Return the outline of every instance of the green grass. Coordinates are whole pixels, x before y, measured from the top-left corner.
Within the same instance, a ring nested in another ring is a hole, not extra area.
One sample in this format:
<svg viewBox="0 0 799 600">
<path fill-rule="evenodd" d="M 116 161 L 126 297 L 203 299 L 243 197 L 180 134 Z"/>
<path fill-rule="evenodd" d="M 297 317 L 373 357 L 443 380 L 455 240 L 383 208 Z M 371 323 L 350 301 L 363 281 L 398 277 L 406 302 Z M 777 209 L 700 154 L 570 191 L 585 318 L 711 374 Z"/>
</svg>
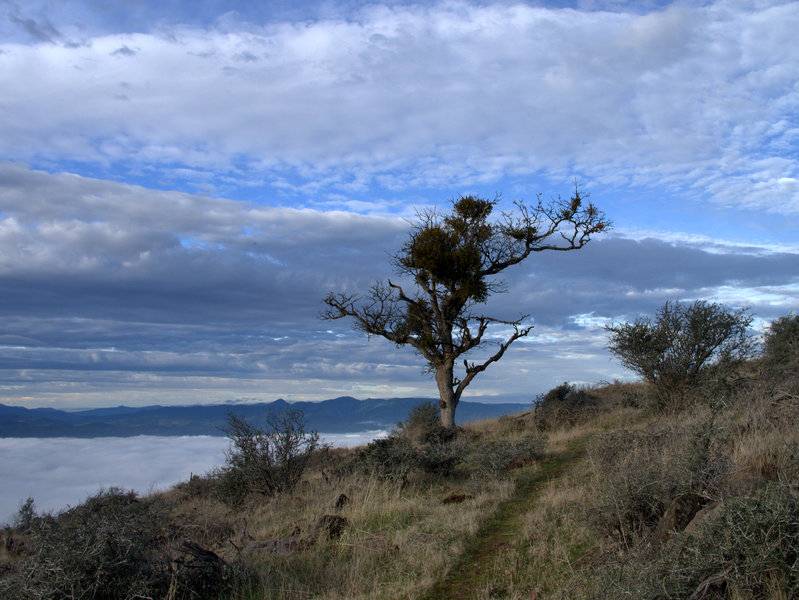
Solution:
<svg viewBox="0 0 799 600">
<path fill-rule="evenodd" d="M 492 586 L 498 580 L 512 576 L 513 570 L 498 568 L 496 558 L 504 551 L 519 545 L 524 517 L 532 510 L 544 485 L 560 476 L 581 458 L 585 450 L 585 437 L 571 441 L 566 451 L 550 456 L 537 465 L 520 469 L 515 478 L 516 487 L 511 497 L 498 505 L 494 513 L 485 520 L 474 536 L 467 544 L 463 553 L 444 577 L 435 583 L 425 596 L 423 600 L 464 600 L 476 597 L 480 591 Z"/>
</svg>

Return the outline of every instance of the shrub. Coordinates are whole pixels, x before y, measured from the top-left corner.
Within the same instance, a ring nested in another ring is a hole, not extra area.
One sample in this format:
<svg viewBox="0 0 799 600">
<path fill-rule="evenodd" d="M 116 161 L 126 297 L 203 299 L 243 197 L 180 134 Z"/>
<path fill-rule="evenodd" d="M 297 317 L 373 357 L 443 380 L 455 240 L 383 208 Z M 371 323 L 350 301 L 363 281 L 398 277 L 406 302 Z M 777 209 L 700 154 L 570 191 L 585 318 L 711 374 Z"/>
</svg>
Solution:
<svg viewBox="0 0 799 600">
<path fill-rule="evenodd" d="M 416 446 L 427 444 L 440 444 L 453 440 L 457 434 L 457 429 L 445 427 L 441 424 L 439 409 L 430 401 L 425 401 L 414 406 L 409 412 L 407 419 L 398 423 L 394 433 L 403 436 Z"/>
<path fill-rule="evenodd" d="M 764 346 L 764 358 L 767 365 L 771 367 L 779 367 L 796 366 L 799 361 L 799 315 L 790 314 L 772 322 L 765 335 Z"/>
<path fill-rule="evenodd" d="M 312 455 L 320 446 L 318 432 L 305 430 L 302 410 L 289 409 L 268 415 L 265 428 L 258 427 L 231 413 L 227 415 L 225 431 L 232 445 L 226 454 L 226 466 L 220 474 L 220 491 L 224 499 L 237 503 L 250 494 L 275 495 L 293 490 L 305 471 Z"/>
<path fill-rule="evenodd" d="M 484 441 L 474 443 L 470 449 L 470 454 L 464 459 L 477 475 L 493 479 L 501 478 L 507 473 L 510 467 L 529 463 L 542 457 L 546 442 L 546 437 L 535 434 L 529 434 L 515 440 Z"/>
<path fill-rule="evenodd" d="M 375 439 L 358 453 L 356 460 L 358 470 L 377 479 L 394 481 L 404 485 L 407 481 L 409 474 L 420 465 L 418 452 L 406 437 L 395 435 L 391 435 L 386 438 Z"/>
<path fill-rule="evenodd" d="M 550 390 L 545 394 L 538 397 L 535 404 L 535 420 L 536 426 L 540 431 L 550 430 L 557 427 L 572 426 L 582 419 L 596 413 L 598 399 L 587 391 L 578 389 L 574 386 L 565 382 Z"/>
<path fill-rule="evenodd" d="M 14 522 L 14 526 L 18 529 L 25 531 L 30 530 L 38 517 L 35 507 L 34 498 L 29 497 L 21 504 Z"/>
<path fill-rule="evenodd" d="M 722 451 L 726 438 L 724 431 L 717 428 L 711 415 L 691 425 L 680 427 L 651 426 L 641 431 L 620 430 L 596 435 L 589 445 L 588 451 L 593 467 L 593 493 L 585 508 L 589 523 L 601 533 L 614 536 L 626 546 L 631 546 L 650 532 L 664 513 L 666 507 L 678 495 L 689 492 L 716 497 L 720 496 L 723 482 L 730 471 L 730 466 Z"/>
<path fill-rule="evenodd" d="M 463 462 L 463 458 L 465 453 L 465 445 L 455 440 L 442 443 L 428 443 L 418 450 L 417 459 L 419 467 L 425 472 L 444 477 L 452 475 L 457 465 Z"/>
<path fill-rule="evenodd" d="M 640 375 L 655 388 L 655 406 L 663 411 L 681 408 L 691 388 L 699 386 L 706 375 L 717 381 L 729 376 L 740 362 L 751 355 L 753 345 L 747 330 L 753 319 L 745 310 L 734 310 L 721 304 L 697 301 L 691 304 L 668 302 L 657 312 L 655 320 L 640 318 L 634 322 L 607 326 L 606 330 L 611 334 L 608 349 L 619 358 L 622 364 Z"/>
<path fill-rule="evenodd" d="M 182 539 L 181 524 L 171 522 L 168 515 L 169 507 L 161 501 L 140 500 L 135 493 L 113 488 L 91 497 L 84 503 L 55 516 L 50 515 L 36 516 L 31 520 L 30 529 L 31 541 L 29 553 L 21 560 L 16 572 L 0 581 L 0 594 L 3 598 L 25 600 L 59 600 L 71 598 L 91 598 L 97 600 L 128 600 L 150 597 L 197 598 L 230 591 L 232 572 L 218 556 L 212 571 L 191 565 L 175 551 L 176 540 Z M 217 556 L 206 551 L 208 556 Z"/>
<path fill-rule="evenodd" d="M 599 570 L 594 584 L 596 597 L 675 598 L 795 598 L 799 593 L 799 493 L 796 486 L 784 483 L 771 483 L 750 495 L 733 499 L 722 505 L 714 517 L 703 520 L 692 534 L 677 535 L 654 556 L 647 557 L 635 552 L 627 554 L 618 566 Z"/>
</svg>

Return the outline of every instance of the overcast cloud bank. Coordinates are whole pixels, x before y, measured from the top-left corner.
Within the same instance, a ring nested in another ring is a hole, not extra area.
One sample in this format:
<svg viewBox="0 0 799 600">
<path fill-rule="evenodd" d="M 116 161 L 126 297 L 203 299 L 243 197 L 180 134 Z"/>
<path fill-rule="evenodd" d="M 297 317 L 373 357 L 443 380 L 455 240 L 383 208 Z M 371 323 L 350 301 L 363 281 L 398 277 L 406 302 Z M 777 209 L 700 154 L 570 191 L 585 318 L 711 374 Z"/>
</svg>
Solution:
<svg viewBox="0 0 799 600">
<path fill-rule="evenodd" d="M 210 436 L 189 436 L 173 437 L 138 436 L 127 438 L 103 438 L 87 439 L 65 438 L 0 438 L 0 453 L 3 457 L 0 466 L 0 523 L 6 523 L 12 520 L 23 500 L 33 496 L 38 512 L 59 511 L 82 502 L 102 488 L 119 487 L 145 494 L 151 491 L 165 490 L 182 481 L 187 481 L 192 474 L 205 474 L 225 463 L 224 454 L 230 444 L 227 438 Z M 358 446 L 386 433 L 379 431 L 348 434 L 322 434 L 322 441 L 340 447 Z"/>
<path fill-rule="evenodd" d="M 378 339 L 366 340 L 344 324 L 319 322 L 321 299 L 328 290 L 357 291 L 390 274 L 387 252 L 400 248 L 409 224 L 400 218 L 277 207 L 170 192 L 62 174 L 53 175 L 8 162 L 0 167 L 0 195 L 4 200 L 0 228 L 0 274 L 5 288 L 0 303 L 5 322 L 0 340 L 3 403 L 43 406 L 223 402 L 233 400 L 322 399 L 345 394 L 361 397 L 429 395 L 432 385 L 417 356 Z M 507 273 L 508 293 L 494 296 L 485 311 L 508 318 L 529 312 L 537 327 L 474 385 L 475 393 L 522 402 L 564 380 L 592 382 L 626 376 L 605 353 L 603 323 L 651 313 L 667 299 L 709 298 L 750 307 L 762 321 L 785 314 L 798 305 L 799 254 L 792 246 L 727 243 L 723 240 L 628 238 L 617 233 L 592 242 L 580 252 L 538 255 Z"/>
</svg>

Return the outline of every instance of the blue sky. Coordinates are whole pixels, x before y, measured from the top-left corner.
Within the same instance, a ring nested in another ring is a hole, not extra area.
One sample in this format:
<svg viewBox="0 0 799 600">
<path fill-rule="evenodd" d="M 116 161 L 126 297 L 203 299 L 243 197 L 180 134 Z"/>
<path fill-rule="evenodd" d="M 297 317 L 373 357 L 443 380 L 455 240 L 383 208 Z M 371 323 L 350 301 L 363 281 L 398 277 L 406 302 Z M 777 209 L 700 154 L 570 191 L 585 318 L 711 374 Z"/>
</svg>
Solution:
<svg viewBox="0 0 799 600">
<path fill-rule="evenodd" d="M 339 396 L 433 396 L 435 387 L 415 354 L 354 333 L 344 322 L 320 322 L 321 298 L 329 291 L 357 291 L 390 274 L 387 256 L 401 245 L 415 210 L 446 206 L 461 194 L 502 195 L 502 206 L 570 193 L 576 180 L 616 226 L 579 252 L 537 257 L 507 273 L 508 293 L 492 297 L 484 312 L 503 319 L 530 313 L 536 329 L 468 388 L 472 396 L 525 401 L 563 381 L 586 383 L 630 377 L 606 352 L 603 325 L 652 313 L 667 300 L 705 299 L 750 307 L 759 326 L 799 306 L 799 46 L 799 2 L 392 2 L 48 2 L 0 0 L 0 402 L 30 406 L 78 407 L 131 404 L 323 399 Z"/>
</svg>

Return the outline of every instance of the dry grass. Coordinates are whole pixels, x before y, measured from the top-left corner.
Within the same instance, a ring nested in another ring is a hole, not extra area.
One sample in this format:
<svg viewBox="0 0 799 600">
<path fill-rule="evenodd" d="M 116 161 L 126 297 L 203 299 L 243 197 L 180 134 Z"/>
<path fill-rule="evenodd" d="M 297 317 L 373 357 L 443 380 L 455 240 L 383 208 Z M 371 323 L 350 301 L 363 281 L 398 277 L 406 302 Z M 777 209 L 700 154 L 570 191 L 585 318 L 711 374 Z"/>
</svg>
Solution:
<svg viewBox="0 0 799 600">
<path fill-rule="evenodd" d="M 247 567 L 234 597 L 249 600 L 417 599 L 424 596 L 464 556 L 470 556 L 486 523 L 497 517 L 499 507 L 518 501 L 513 530 L 500 542 L 478 556 L 485 561 L 468 597 L 482 599 L 653 597 L 689 597 L 701 583 L 703 565 L 686 559 L 700 542 L 681 538 L 661 553 L 647 554 L 643 551 L 651 523 L 627 531 L 625 540 L 597 526 L 597 511 L 613 512 L 631 484 L 667 495 L 690 485 L 713 484 L 699 491 L 722 501 L 724 506 L 768 522 L 771 499 L 778 498 L 789 511 L 799 475 L 799 387 L 794 376 L 786 375 L 777 381 L 756 379 L 757 370 L 749 364 L 748 383 L 719 403 L 671 415 L 652 415 L 642 405 L 647 390 L 640 384 L 614 384 L 590 390 L 600 399 L 600 409 L 573 425 L 548 429 L 546 454 L 551 462 L 586 440 L 616 440 L 618 449 L 588 445 L 586 457 L 572 460 L 566 472 L 537 484 L 525 502 L 515 483 L 537 475 L 530 465 L 506 478 L 478 476 L 462 468 L 446 478 L 415 471 L 404 485 L 371 477 L 352 470 L 333 471 L 323 460 L 290 495 L 252 498 L 235 510 L 215 497 L 213 480 L 198 478 L 162 495 L 173 520 L 182 524 L 182 534 L 223 557 L 228 563 Z M 740 575 L 706 597 L 782 599 L 799 595 L 799 573 L 768 565 L 769 573 L 749 572 L 739 564 Z M 469 444 L 519 440 L 537 429 L 533 413 L 467 425 L 463 435 Z M 348 521 L 340 536 L 329 540 L 316 526 L 323 515 L 338 515 Z M 724 538 L 741 554 L 751 551 L 728 531 L 715 529 L 714 540 Z M 21 558 L 0 547 L 0 564 L 12 565 Z M 347 464 L 358 451 L 335 452 L 335 465 Z M 782 543 L 787 546 L 796 542 L 789 526 Z M 350 501 L 337 509 L 336 502 L 343 493 Z M 443 503 L 450 496 L 460 497 L 460 503 Z M 695 475 L 708 468 L 704 481 Z M 713 555 L 712 543 L 704 552 Z"/>
<path fill-rule="evenodd" d="M 461 553 L 464 541 L 474 534 L 479 524 L 495 503 L 507 497 L 513 486 L 507 481 L 480 482 L 479 486 L 468 480 L 443 486 L 430 484 L 424 480 L 402 488 L 393 483 L 354 476 L 332 485 L 305 486 L 302 493 L 248 506 L 246 520 L 242 521 L 234 535 L 240 548 L 251 547 L 241 557 L 263 574 L 257 590 L 257 598 L 351 598 L 356 599 L 415 598 L 445 571 L 452 557 Z M 347 519 L 349 525 L 338 539 L 328 540 L 315 533 L 316 522 L 324 514 L 337 514 Z M 259 541 L 293 539 L 313 542 L 298 551 L 284 554 L 257 548 Z M 453 493 L 474 496 L 458 504 L 443 504 L 442 500 Z M 344 492 L 350 501 L 337 512 L 334 501 Z"/>
</svg>

